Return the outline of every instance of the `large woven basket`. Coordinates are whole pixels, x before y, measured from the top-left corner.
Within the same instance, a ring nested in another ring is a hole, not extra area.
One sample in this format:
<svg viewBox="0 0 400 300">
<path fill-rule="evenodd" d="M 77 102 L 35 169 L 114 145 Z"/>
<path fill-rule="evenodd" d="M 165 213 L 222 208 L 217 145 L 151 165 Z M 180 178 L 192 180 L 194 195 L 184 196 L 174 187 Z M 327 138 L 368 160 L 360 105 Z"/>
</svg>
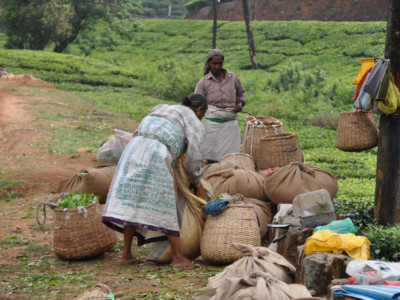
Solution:
<svg viewBox="0 0 400 300">
<path fill-rule="evenodd" d="M 242 152 L 246 153 L 252 156 L 254 160 L 256 165 L 258 166 L 259 147 L 260 138 L 267 136 L 273 136 L 285 133 L 284 125 L 279 120 L 269 117 L 260 117 L 254 118 L 248 118 L 246 122 L 243 139 L 243 143 Z"/>
<path fill-rule="evenodd" d="M 355 112 L 341 112 L 336 134 L 336 147 L 342 151 L 357 152 L 367 150 L 376 147 L 378 144 L 378 139 L 379 133 L 377 125 L 371 111 L 357 111 Z"/>
<path fill-rule="evenodd" d="M 81 208 L 74 208 L 66 209 L 54 208 L 55 216 L 54 227 L 55 225 L 53 245 L 55 253 L 59 258 L 67 260 L 75 260 L 86 259 L 98 256 L 111 249 L 117 243 L 117 237 L 114 231 L 102 223 L 102 210 L 100 205 L 96 198 L 95 203 L 89 204 Z"/>
<path fill-rule="evenodd" d="M 264 137 L 260 139 L 259 147 L 260 147 L 258 155 L 258 161 L 257 165 L 259 170 L 263 170 L 275 167 L 281 167 L 286 165 L 293 161 L 304 161 L 300 145 L 296 133 L 285 133 L 280 135 L 270 136 Z"/>
<path fill-rule="evenodd" d="M 248 154 L 244 153 L 232 153 L 230 154 L 225 155 L 217 162 L 227 165 L 238 166 L 242 168 L 247 170 L 251 170 L 255 171 L 255 165 L 253 157 Z"/>
<path fill-rule="evenodd" d="M 229 204 L 227 209 L 218 215 L 207 215 L 200 243 L 201 255 L 204 260 L 216 264 L 222 264 L 231 263 L 241 258 L 243 254 L 232 246 L 232 243 L 242 243 L 254 246 L 261 246 L 261 238 L 256 214 L 253 206 L 246 204 Z"/>
</svg>

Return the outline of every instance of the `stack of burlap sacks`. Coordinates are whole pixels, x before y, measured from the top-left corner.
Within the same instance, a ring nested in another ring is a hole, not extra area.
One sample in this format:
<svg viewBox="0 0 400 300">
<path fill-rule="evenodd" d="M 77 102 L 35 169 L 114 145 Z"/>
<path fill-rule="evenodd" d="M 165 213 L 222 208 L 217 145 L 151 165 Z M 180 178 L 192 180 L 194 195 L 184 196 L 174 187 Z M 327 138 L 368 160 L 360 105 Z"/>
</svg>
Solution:
<svg viewBox="0 0 400 300">
<path fill-rule="evenodd" d="M 331 174 L 316 166 L 303 163 L 303 156 L 298 156 L 291 161 L 272 166 L 267 170 L 257 170 L 252 156 L 247 153 L 229 154 L 217 163 L 205 166 L 201 197 L 194 197 L 180 205 L 180 216 L 183 221 L 181 229 L 181 246 L 183 254 L 188 257 L 195 259 L 200 256 L 200 245 L 201 233 L 207 217 L 202 208 L 210 200 L 220 198 L 231 200 L 239 197 L 241 203 L 250 204 L 254 209 L 256 213 L 260 238 L 265 237 L 268 227 L 277 211 L 277 205 L 284 203 L 291 203 L 297 195 L 322 189 L 328 190 L 332 200 L 337 193 L 338 187 L 336 178 Z M 238 276 L 219 278 L 218 284 L 214 285 L 209 282 L 209 286 L 216 286 L 199 299 L 233 299 L 249 287 L 253 287 L 250 294 L 265 293 L 265 287 L 270 288 L 270 293 L 275 294 L 279 290 L 288 290 L 280 283 L 283 279 L 267 272 L 270 268 L 264 270 L 255 268 L 251 271 L 241 272 Z M 61 182 L 59 186 L 59 192 L 78 191 L 97 194 L 100 198 L 100 203 L 105 203 L 109 187 L 116 169 L 121 146 L 118 146 L 118 150 L 113 161 L 108 160 L 109 156 L 105 162 L 114 164 L 107 164 L 80 170 L 76 175 Z M 293 266 L 282 257 L 278 260 L 268 250 L 260 245 L 249 245 L 233 246 L 238 251 L 243 250 L 242 260 L 249 257 L 261 259 L 266 255 L 291 266 L 285 270 L 290 270 L 290 274 L 294 275 Z M 148 260 L 160 263 L 169 263 L 172 258 L 168 251 L 168 242 L 155 243 L 149 253 Z M 296 294 L 289 291 L 282 292 L 285 296 L 275 296 L 269 299 L 291 299 L 301 294 L 305 297 L 311 297 L 305 288 L 304 293 Z M 260 136 L 251 138 L 253 144 L 250 148 L 255 156 L 259 157 L 254 151 L 254 142 L 264 137 Z M 181 197 L 189 192 L 183 188 L 177 192 Z M 289 285 L 293 283 L 293 278 L 285 282 Z M 115 136 L 107 142 L 115 142 Z M 242 159 L 235 159 L 239 157 L 248 161 L 244 164 Z M 262 280 L 262 293 L 259 289 Z M 249 140 L 249 135 L 244 139 Z M 272 127 L 276 133 L 276 127 Z M 188 205 L 189 209 L 183 209 Z"/>
</svg>

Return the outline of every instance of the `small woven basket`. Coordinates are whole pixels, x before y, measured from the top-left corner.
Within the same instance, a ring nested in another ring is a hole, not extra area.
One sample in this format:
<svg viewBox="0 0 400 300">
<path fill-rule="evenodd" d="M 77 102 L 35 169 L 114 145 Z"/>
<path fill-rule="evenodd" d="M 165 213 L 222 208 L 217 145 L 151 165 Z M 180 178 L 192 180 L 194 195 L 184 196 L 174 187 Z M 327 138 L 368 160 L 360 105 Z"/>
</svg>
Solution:
<svg viewBox="0 0 400 300">
<path fill-rule="evenodd" d="M 238 166 L 242 168 L 247 170 L 251 170 L 255 171 L 255 165 L 253 157 L 248 154 L 244 153 L 232 153 L 224 156 L 218 161 L 220 163 L 234 166 Z"/>
<path fill-rule="evenodd" d="M 54 237 L 53 244 L 55 253 L 59 258 L 67 260 L 77 260 L 86 259 L 98 256 L 111 249 L 117 243 L 117 237 L 114 231 L 102 223 L 102 210 L 97 198 L 96 201 L 80 208 L 71 208 L 67 209 L 53 208 L 55 213 L 54 230 Z"/>
<path fill-rule="evenodd" d="M 243 141 L 243 146 L 242 151 L 252 156 L 256 165 L 258 165 L 259 148 L 260 138 L 267 136 L 273 136 L 285 133 L 284 125 L 279 120 L 269 117 L 253 117 L 251 118 L 247 118 L 244 132 Z"/>
<path fill-rule="evenodd" d="M 264 170 L 270 168 L 277 167 L 275 166 L 281 167 L 286 165 L 293 161 L 299 161 L 303 162 L 304 160 L 300 145 L 296 133 L 285 133 L 274 136 L 270 136 L 264 137 L 260 139 L 258 158 L 258 162 L 257 164 L 258 170 Z"/>
<path fill-rule="evenodd" d="M 355 112 L 341 112 L 336 134 L 336 146 L 339 150 L 351 152 L 358 152 L 374 148 L 378 145 L 378 141 L 379 131 L 373 115 L 371 111 L 357 111 Z"/>
<path fill-rule="evenodd" d="M 243 256 L 243 253 L 235 249 L 232 245 L 232 243 L 242 243 L 254 246 L 261 246 L 261 238 L 256 214 L 253 206 L 245 204 L 229 204 L 227 209 L 218 215 L 207 215 L 200 243 L 201 255 L 203 259 L 211 263 L 218 264 L 222 264 L 231 263 L 239 259 Z"/>
</svg>

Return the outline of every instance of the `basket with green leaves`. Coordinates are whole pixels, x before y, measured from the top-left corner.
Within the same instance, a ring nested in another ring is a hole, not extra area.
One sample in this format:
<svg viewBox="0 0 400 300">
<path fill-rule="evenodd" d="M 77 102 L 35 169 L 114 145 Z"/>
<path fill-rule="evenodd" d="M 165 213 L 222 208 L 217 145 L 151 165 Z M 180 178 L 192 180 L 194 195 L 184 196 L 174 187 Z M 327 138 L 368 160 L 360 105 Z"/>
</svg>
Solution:
<svg viewBox="0 0 400 300">
<path fill-rule="evenodd" d="M 58 196 L 55 201 L 47 201 L 39 205 L 37 211 L 39 211 L 42 204 L 45 213 L 45 205 L 51 206 L 55 214 L 54 223 L 54 234 L 53 245 L 55 253 L 59 258 L 67 260 L 78 260 L 91 258 L 100 255 L 109 250 L 117 243 L 117 237 L 114 231 L 102 223 L 102 209 L 96 195 L 77 192 L 72 193 L 63 193 Z M 44 225 L 38 221 L 37 217 L 38 224 Z"/>
</svg>

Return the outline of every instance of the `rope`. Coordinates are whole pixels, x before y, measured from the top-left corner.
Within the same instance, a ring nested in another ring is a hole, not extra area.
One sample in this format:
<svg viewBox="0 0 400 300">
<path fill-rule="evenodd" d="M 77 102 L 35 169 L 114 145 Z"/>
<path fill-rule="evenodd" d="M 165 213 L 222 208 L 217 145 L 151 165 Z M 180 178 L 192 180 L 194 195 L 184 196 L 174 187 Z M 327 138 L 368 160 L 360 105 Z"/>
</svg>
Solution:
<svg viewBox="0 0 400 300">
<path fill-rule="evenodd" d="M 36 220 L 39 225 L 42 226 L 45 224 L 46 220 L 46 206 L 48 206 L 52 208 L 58 207 L 58 202 L 59 202 L 64 199 L 63 198 L 65 194 L 66 193 L 62 193 L 54 200 L 47 200 L 40 203 L 36 209 Z M 43 206 L 43 214 L 44 216 L 42 224 L 39 219 L 39 212 L 42 206 Z"/>
</svg>

